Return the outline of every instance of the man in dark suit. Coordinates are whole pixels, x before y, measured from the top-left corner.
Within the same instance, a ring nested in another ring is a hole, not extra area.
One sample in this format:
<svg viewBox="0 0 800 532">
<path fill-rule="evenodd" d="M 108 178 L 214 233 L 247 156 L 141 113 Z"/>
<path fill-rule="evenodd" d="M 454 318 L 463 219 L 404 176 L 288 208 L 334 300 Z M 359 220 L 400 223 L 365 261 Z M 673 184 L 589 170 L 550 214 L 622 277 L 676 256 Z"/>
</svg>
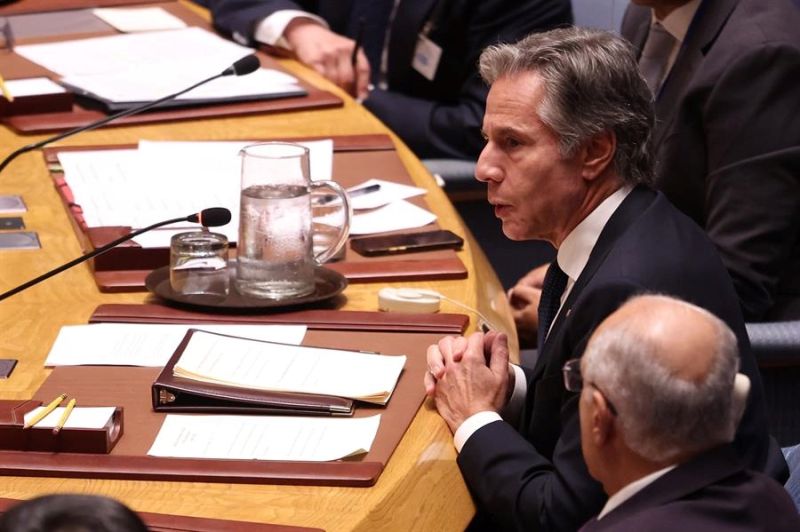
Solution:
<svg viewBox="0 0 800 532">
<path fill-rule="evenodd" d="M 514 41 L 534 31 L 549 29 L 572 21 L 570 2 L 566 0 L 489 0 L 478 2 L 466 0 L 204 0 L 213 13 L 215 27 L 245 44 L 259 42 L 292 50 L 299 59 L 339 85 L 356 93 L 367 107 L 391 129 L 421 158 L 439 157 L 475 159 L 482 146 L 480 127 L 487 89 L 477 74 L 475 66 L 481 50 L 492 43 Z M 364 53 L 358 56 L 355 70 L 350 66 L 354 41 L 361 32 Z M 375 88 L 367 90 L 370 80 Z"/>
<path fill-rule="evenodd" d="M 601 483 L 610 498 L 598 516 L 583 527 L 582 532 L 703 530 L 730 531 L 770 530 L 775 532 L 800 530 L 800 518 L 786 490 L 771 478 L 743 467 L 731 443 L 747 396 L 748 379 L 738 372 L 737 338 L 722 321 L 699 307 L 664 296 L 639 296 L 625 303 L 595 330 L 581 359 L 570 360 L 563 368 L 565 388 L 579 394 L 582 449 L 590 474 Z"/>
<path fill-rule="evenodd" d="M 606 32 L 569 28 L 530 36 L 516 44 L 492 46 L 481 55 L 480 73 L 491 86 L 482 128 L 488 141 L 479 159 L 476 176 L 488 184 L 488 197 L 511 240 L 540 239 L 550 241 L 559 252 L 546 277 L 540 307 L 539 359 L 531 370 L 507 366 L 508 353 L 505 335 L 476 333 L 468 338 L 446 338 L 428 349 L 427 392 L 434 397 L 439 412 L 453 431 L 460 469 L 478 504 L 480 524 L 490 528 L 538 530 L 573 530 L 599 511 L 605 499 L 601 486 L 590 477 L 581 454 L 577 397 L 564 389 L 560 370 L 566 361 L 582 353 L 592 330 L 630 296 L 647 290 L 677 296 L 711 311 L 734 329 L 741 348 L 741 370 L 753 381 L 752 392 L 733 446 L 742 458 L 752 468 L 769 471 L 786 476 L 786 466 L 777 447 L 770 453 L 761 385 L 733 287 L 711 242 L 699 227 L 646 185 L 652 175 L 651 140 L 653 113 L 650 92 L 639 74 L 631 47 L 622 39 Z"/>
<path fill-rule="evenodd" d="M 651 30 L 657 23 L 669 32 L 675 46 L 655 87 L 657 121 L 655 141 L 657 148 L 656 185 L 677 207 L 706 229 L 733 279 L 747 321 L 800 319 L 800 119 L 797 77 L 800 67 L 800 11 L 790 0 L 717 0 L 711 1 L 633 0 L 622 23 L 622 34 L 640 50 L 645 49 Z"/>
<path fill-rule="evenodd" d="M 795 79 L 800 68 L 800 10 L 788 0 L 633 0 L 622 23 L 622 34 L 637 47 L 640 65 L 656 97 L 657 123 L 655 129 L 656 160 L 655 185 L 670 201 L 708 231 L 734 283 L 746 321 L 800 319 L 800 119 L 800 100 Z M 536 312 L 545 266 L 524 276 L 508 294 L 515 309 L 515 322 L 523 340 L 536 337 Z"/>
</svg>

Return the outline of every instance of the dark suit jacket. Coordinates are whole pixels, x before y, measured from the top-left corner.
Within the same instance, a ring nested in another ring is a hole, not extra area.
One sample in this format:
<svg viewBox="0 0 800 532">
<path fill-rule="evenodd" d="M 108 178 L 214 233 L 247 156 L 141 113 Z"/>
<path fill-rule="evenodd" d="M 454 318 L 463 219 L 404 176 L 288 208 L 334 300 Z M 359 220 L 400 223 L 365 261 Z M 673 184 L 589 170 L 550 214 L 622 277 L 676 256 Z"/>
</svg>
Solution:
<svg viewBox="0 0 800 532">
<path fill-rule="evenodd" d="M 459 454 L 458 463 L 484 517 L 490 515 L 495 529 L 540 530 L 575 530 L 590 517 L 599 513 L 606 499 L 601 486 L 588 473 L 581 452 L 577 394 L 565 391 L 561 369 L 566 360 L 581 356 L 590 335 L 599 323 L 633 295 L 646 292 L 673 295 L 707 309 L 725 321 L 737 335 L 740 347 L 741 369 L 753 382 L 748 404 L 736 437 L 736 448 L 749 466 L 757 470 L 765 468 L 769 444 L 761 381 L 749 345 L 737 299 L 730 280 L 713 246 L 701 229 L 674 208 L 663 195 L 639 186 L 625 199 L 604 228 L 581 275 L 577 280 L 553 325 L 535 367 L 529 371 L 526 409 L 519 431 L 506 422 L 495 422 L 481 428 L 469 438 Z M 787 470 L 779 451 L 773 457 L 785 478 Z"/>
<path fill-rule="evenodd" d="M 430 36 L 443 50 L 436 77 L 430 82 L 411 67 L 418 35 L 436 5 L 437 0 L 402 0 L 392 25 L 388 59 L 388 90 L 374 90 L 363 104 L 405 141 L 418 157 L 427 158 L 438 157 L 476 159 L 483 145 L 480 132 L 488 89 L 478 75 L 476 66 L 479 55 L 486 46 L 499 42 L 513 42 L 532 32 L 549 29 L 572 21 L 570 2 L 566 0 L 447 0 L 446 24 Z M 206 0 L 214 16 L 215 27 L 226 33 L 242 35 L 252 40 L 255 23 L 279 9 L 301 9 L 318 14 L 328 22 L 332 30 L 341 34 L 348 34 L 351 0 Z M 370 65 L 375 72 L 381 65 Z"/>
<path fill-rule="evenodd" d="M 800 72 L 800 10 L 788 0 L 717 0 L 704 2 L 698 11 L 672 69 L 656 100 L 657 187 L 680 209 L 708 231 L 732 277 L 747 321 L 800 318 L 800 119 L 800 99 L 797 79 Z M 623 21 L 622 34 L 641 50 L 649 31 L 650 9 L 631 4 Z"/>
<path fill-rule="evenodd" d="M 693 531 L 744 531 L 769 530 L 775 532 L 787 532 L 800 530 L 800 517 L 790 497 L 783 487 L 770 478 L 742 467 L 730 446 L 722 446 L 707 452 L 686 463 L 682 464 L 659 478 L 599 520 L 591 519 L 580 532 L 618 531 L 623 532 L 672 532 L 676 530 Z"/>
</svg>

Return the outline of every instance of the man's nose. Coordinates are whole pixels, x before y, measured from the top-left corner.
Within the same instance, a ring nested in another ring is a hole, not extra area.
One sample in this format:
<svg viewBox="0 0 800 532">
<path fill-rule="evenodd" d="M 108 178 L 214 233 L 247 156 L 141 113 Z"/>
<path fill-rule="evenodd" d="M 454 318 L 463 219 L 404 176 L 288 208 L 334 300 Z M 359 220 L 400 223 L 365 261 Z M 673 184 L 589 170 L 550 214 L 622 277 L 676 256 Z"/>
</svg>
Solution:
<svg viewBox="0 0 800 532">
<path fill-rule="evenodd" d="M 492 143 L 489 141 L 481 152 L 476 165 L 475 176 L 477 180 L 482 182 L 495 181 L 500 181 L 502 178 L 502 171 L 500 167 L 496 162 L 493 153 Z"/>
</svg>

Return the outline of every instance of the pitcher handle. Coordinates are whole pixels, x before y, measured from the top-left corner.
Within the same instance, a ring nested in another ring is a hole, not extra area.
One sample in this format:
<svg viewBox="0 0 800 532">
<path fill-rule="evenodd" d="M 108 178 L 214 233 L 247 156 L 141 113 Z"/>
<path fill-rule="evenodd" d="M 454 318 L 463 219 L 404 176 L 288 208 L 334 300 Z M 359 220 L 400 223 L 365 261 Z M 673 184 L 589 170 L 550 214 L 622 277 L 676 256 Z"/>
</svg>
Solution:
<svg viewBox="0 0 800 532">
<path fill-rule="evenodd" d="M 319 264 L 324 263 L 337 254 L 347 241 L 350 229 L 350 223 L 352 216 L 352 208 L 346 191 L 337 183 L 333 181 L 322 180 L 311 182 L 309 186 L 310 190 L 325 188 L 332 190 L 339 198 L 344 212 L 344 220 L 339 230 L 338 237 L 333 245 L 322 251 L 314 254 L 314 260 Z"/>
</svg>

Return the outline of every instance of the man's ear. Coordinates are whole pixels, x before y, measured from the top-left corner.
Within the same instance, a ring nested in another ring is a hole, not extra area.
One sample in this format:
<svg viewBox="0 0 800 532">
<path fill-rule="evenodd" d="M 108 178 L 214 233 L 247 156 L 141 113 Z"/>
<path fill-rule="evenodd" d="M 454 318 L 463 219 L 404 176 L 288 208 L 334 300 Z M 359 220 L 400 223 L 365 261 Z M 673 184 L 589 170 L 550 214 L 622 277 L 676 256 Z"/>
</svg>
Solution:
<svg viewBox="0 0 800 532">
<path fill-rule="evenodd" d="M 581 149 L 582 161 L 582 177 L 590 182 L 599 176 L 613 163 L 613 159 L 616 151 L 616 137 L 614 131 L 606 130 L 593 136 L 584 143 Z"/>
<path fill-rule="evenodd" d="M 592 406 L 591 425 L 592 438 L 595 446 L 600 447 L 607 445 L 613 437 L 614 431 L 614 416 L 610 409 L 607 401 L 603 395 L 597 390 L 592 390 L 591 397 Z"/>
</svg>

